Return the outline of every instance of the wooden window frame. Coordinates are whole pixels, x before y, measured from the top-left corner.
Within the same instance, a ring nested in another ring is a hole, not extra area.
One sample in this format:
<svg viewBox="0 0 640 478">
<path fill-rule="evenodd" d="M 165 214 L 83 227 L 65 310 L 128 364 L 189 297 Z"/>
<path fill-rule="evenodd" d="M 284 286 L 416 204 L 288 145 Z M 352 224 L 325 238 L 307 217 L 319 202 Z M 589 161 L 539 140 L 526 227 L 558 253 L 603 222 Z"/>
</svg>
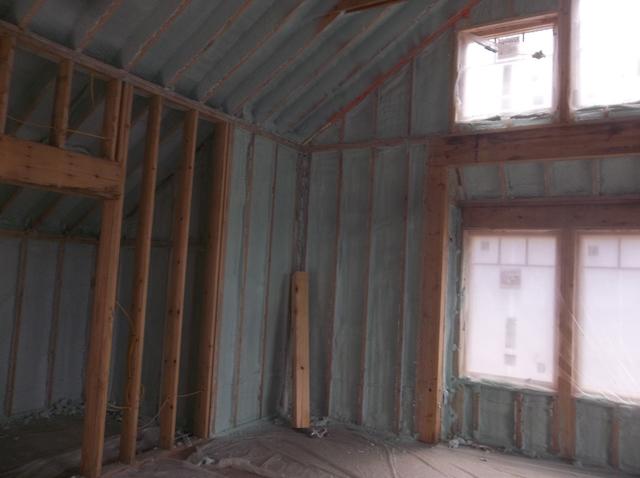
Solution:
<svg viewBox="0 0 640 478">
<path fill-rule="evenodd" d="M 632 234 L 640 231 L 640 214 L 640 200 L 627 201 L 622 199 L 617 203 L 608 202 L 600 204 L 589 201 L 554 205 L 547 202 L 510 206 L 508 202 L 501 201 L 480 203 L 476 205 L 467 202 L 462 207 L 462 229 L 464 235 L 482 232 L 500 233 L 506 231 L 518 233 L 554 231 L 558 236 L 558 251 L 556 261 L 558 277 L 557 286 L 563 299 L 556 312 L 557 317 L 555 390 L 551 391 L 553 398 L 552 451 L 562 457 L 570 460 L 576 457 L 576 399 L 590 397 L 577 394 L 574 386 L 578 342 L 575 337 L 574 319 L 578 294 L 577 277 L 579 266 L 579 247 L 581 236 L 589 234 L 624 233 Z M 459 335 L 458 344 L 459 354 L 463 354 L 462 311 L 458 326 Z M 455 368 L 459 379 L 461 366 Z M 614 407 L 620 404 L 611 402 Z"/>
<path fill-rule="evenodd" d="M 533 16 L 523 17 L 480 25 L 475 27 L 456 30 L 453 58 L 453 85 L 451 93 L 451 109 L 450 128 L 452 133 L 471 128 L 479 122 L 473 121 L 465 121 L 459 120 L 459 108 L 456 100 L 464 85 L 464 80 L 460 78 L 460 65 L 464 58 L 463 50 L 469 42 L 464 38 L 470 35 L 480 37 L 491 37 L 532 32 L 552 27 L 556 41 L 554 55 L 555 62 L 552 77 L 552 105 L 549 113 L 550 119 L 547 124 L 556 123 L 560 114 L 561 106 L 565 99 L 561 93 L 561 76 L 563 60 L 560 58 L 564 51 L 560 44 L 561 35 L 560 12 L 554 11 Z M 483 130 L 503 129 L 516 128 L 504 121 L 496 122 L 495 128 L 483 128 Z"/>
</svg>

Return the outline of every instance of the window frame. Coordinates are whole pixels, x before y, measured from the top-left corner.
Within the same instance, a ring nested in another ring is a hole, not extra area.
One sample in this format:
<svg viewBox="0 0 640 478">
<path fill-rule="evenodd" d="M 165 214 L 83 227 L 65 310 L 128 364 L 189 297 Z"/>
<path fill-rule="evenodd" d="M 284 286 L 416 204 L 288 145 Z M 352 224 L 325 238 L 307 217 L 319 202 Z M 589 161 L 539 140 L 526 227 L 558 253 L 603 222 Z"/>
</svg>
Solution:
<svg viewBox="0 0 640 478">
<path fill-rule="evenodd" d="M 458 333 L 458 360 L 456 369 L 457 377 L 476 383 L 495 383 L 501 386 L 511 387 L 515 386 L 521 389 L 554 393 L 557 389 L 558 362 L 557 358 L 559 346 L 558 334 L 560 317 L 558 307 L 554 303 L 554 340 L 553 349 L 554 373 L 551 382 L 526 381 L 511 377 L 489 374 L 478 374 L 474 376 L 467 372 L 467 349 L 465 341 L 469 306 L 468 297 L 465 293 L 460 307 Z M 470 247 L 473 236 L 480 236 L 484 235 L 500 237 L 517 236 L 529 236 L 552 237 L 556 240 L 556 252 L 555 279 L 557 288 L 561 281 L 560 268 L 562 258 L 561 239 L 561 231 L 557 229 L 540 228 L 524 229 L 513 228 L 501 229 L 479 228 L 463 228 L 462 269 L 460 286 L 462 291 L 467 291 L 470 274 Z"/>
<path fill-rule="evenodd" d="M 459 117 L 458 98 L 462 98 L 462 93 L 464 89 L 464 79 L 460 77 L 460 67 L 464 60 L 464 51 L 469 41 L 464 38 L 469 35 L 480 37 L 489 37 L 532 32 L 548 28 L 553 29 L 555 39 L 554 66 L 552 77 L 552 102 L 548 120 L 544 122 L 550 124 L 556 122 L 559 112 L 561 102 L 560 93 L 561 80 L 560 75 L 561 70 L 560 19 L 559 12 L 553 11 L 538 15 L 518 18 L 497 22 L 493 22 L 473 27 L 457 30 L 455 36 L 455 45 L 453 57 L 453 85 L 451 95 L 451 131 L 458 131 L 471 128 L 482 123 L 483 120 L 461 121 Z M 497 121 L 493 126 L 481 129 L 491 130 L 518 127 L 509 124 L 513 119 Z"/>
<path fill-rule="evenodd" d="M 557 238 L 556 273 L 556 288 L 565 297 L 570 297 L 565 308 L 556 305 L 556 331 L 554 337 L 554 351 L 555 368 L 554 381 L 551 388 L 534 386 L 529 383 L 521 385 L 509 378 L 505 381 L 494 382 L 487 379 L 478 379 L 465 375 L 465 356 L 464 331 L 465 309 L 468 305 L 466 295 L 462 297 L 455 330 L 454 371 L 457 379 L 478 384 L 493 384 L 504 387 L 548 393 L 563 401 L 579 399 L 604 401 L 614 406 L 624 405 L 640 408 L 640 401 L 635 397 L 626 402 L 596 397 L 596 393 L 580 393 L 577 389 L 577 375 L 579 344 L 573 317 L 579 322 L 580 318 L 578 309 L 580 289 L 578 281 L 578 272 L 580 268 L 580 246 L 583 235 L 640 235 L 640 220 L 630 218 L 640 217 L 640 200 L 627 201 L 617 203 L 595 203 L 591 202 L 564 204 L 528 204 L 513 208 L 502 202 L 462 203 L 462 256 L 460 290 L 465 292 L 468 262 L 469 239 L 472 235 L 487 234 L 501 235 L 554 234 Z M 568 360 L 569 377 L 560 377 L 560 371 L 567 367 Z"/>
</svg>

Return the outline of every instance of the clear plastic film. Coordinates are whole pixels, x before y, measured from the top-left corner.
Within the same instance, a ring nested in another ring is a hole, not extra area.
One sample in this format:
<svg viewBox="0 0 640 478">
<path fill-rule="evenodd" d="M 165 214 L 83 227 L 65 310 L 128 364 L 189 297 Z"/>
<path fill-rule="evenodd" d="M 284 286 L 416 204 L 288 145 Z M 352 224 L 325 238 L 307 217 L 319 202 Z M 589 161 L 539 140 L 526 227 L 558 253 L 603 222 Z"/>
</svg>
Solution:
<svg viewBox="0 0 640 478">
<path fill-rule="evenodd" d="M 474 233 L 467 237 L 465 257 L 465 298 L 463 315 L 461 375 L 475 380 L 495 382 L 518 387 L 554 391 L 558 373 L 559 313 L 566 305 L 560 293 L 558 240 L 554 234 L 530 233 Z M 585 234 L 579 236 L 575 276 L 575 314 L 572 318 L 574 339 L 574 365 L 571 379 L 576 396 L 588 397 L 626 404 L 640 404 L 640 235 L 624 234 Z"/>
</svg>

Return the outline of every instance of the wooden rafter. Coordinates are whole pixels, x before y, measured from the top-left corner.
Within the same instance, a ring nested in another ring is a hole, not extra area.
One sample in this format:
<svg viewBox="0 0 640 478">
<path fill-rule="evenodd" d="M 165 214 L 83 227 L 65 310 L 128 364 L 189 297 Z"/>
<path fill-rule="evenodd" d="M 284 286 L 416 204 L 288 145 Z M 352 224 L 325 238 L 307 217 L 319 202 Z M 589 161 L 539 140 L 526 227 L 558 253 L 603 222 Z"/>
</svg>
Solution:
<svg viewBox="0 0 640 478">
<path fill-rule="evenodd" d="M 347 51 L 355 45 L 373 29 L 382 23 L 388 13 L 383 10 L 368 22 L 346 42 L 337 49 L 330 60 L 320 65 L 312 72 L 298 85 L 283 98 L 270 108 L 265 115 L 261 116 L 260 120 L 265 122 L 271 119 L 278 114 L 292 101 L 298 98 L 307 91 L 314 82 L 331 67 L 335 65 L 343 52 Z"/>
<path fill-rule="evenodd" d="M 293 54 L 269 73 L 256 88 L 248 92 L 237 104 L 233 106 L 235 115 L 240 114 L 245 104 L 246 104 L 259 95 L 273 82 L 275 78 L 279 76 L 298 60 L 333 23 L 337 16 L 327 21 L 326 19 L 321 19 L 318 27 L 314 29 L 314 34 L 309 37 Z"/>
<path fill-rule="evenodd" d="M 355 108 L 374 91 L 384 84 L 389 79 L 398 73 L 429 46 L 454 26 L 458 22 L 469 15 L 472 10 L 481 0 L 469 0 L 466 5 L 450 17 L 432 32 L 426 36 L 402 58 L 392 67 L 376 77 L 372 83 L 363 91 L 346 105 L 333 114 L 323 126 L 314 132 L 305 140 L 305 144 L 309 143 L 319 134 L 347 115 L 351 111 Z M 306 112 L 307 117 L 312 112 Z M 318 104 L 314 111 L 321 105 Z"/>
<path fill-rule="evenodd" d="M 22 29 L 26 29 L 30 26 L 31 21 L 43 6 L 46 0 L 33 0 L 31 4 L 27 10 L 24 14 L 18 21 L 18 26 Z"/>
<path fill-rule="evenodd" d="M 230 68 L 225 72 L 223 76 L 208 86 L 204 94 L 199 100 L 205 103 L 214 96 L 224 83 L 234 76 L 237 71 L 266 44 L 286 26 L 293 16 L 303 8 L 305 2 L 300 2 L 288 11 L 281 20 L 278 21 L 274 27 L 270 30 L 257 42 Z"/>
<path fill-rule="evenodd" d="M 30 223 L 30 229 L 38 229 L 53 213 L 58 206 L 62 201 L 64 197 L 63 195 L 58 195 L 37 215 Z"/>
<path fill-rule="evenodd" d="M 77 43 L 76 48 L 77 51 L 83 51 L 90 43 L 108 21 L 123 4 L 124 0 L 111 0 L 103 11 L 87 29 Z"/>
<path fill-rule="evenodd" d="M 56 86 L 54 100 L 52 124 L 52 128 L 50 136 L 50 145 L 58 147 L 63 147 L 66 139 L 68 126 L 71 93 L 73 74 L 73 63 L 69 60 L 61 60 L 58 73 L 56 80 Z"/>
<path fill-rule="evenodd" d="M 176 84 L 185 72 L 189 69 L 201 58 L 203 54 L 211 48 L 221 36 L 225 34 L 235 23 L 238 18 L 251 6 L 253 0 L 243 0 L 241 4 L 231 16 L 227 18 L 221 27 L 214 32 L 202 46 L 195 51 L 193 55 L 188 58 L 175 72 L 166 82 L 165 86 L 170 87 Z"/>
<path fill-rule="evenodd" d="M 192 0 L 181 0 L 169 16 L 165 20 L 149 37 L 145 39 L 132 56 L 125 62 L 124 69 L 128 71 L 132 69 L 156 43 L 160 38 L 169 28 L 191 3 Z"/>
</svg>

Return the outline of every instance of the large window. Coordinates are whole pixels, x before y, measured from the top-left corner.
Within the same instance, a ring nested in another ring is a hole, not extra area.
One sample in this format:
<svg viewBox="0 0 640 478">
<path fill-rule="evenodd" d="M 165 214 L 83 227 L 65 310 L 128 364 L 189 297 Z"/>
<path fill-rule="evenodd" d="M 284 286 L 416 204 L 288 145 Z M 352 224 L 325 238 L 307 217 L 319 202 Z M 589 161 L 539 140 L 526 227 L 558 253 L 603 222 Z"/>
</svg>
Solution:
<svg viewBox="0 0 640 478">
<path fill-rule="evenodd" d="M 616 235 L 600 234 L 582 236 L 580 242 L 578 313 L 577 334 L 577 384 L 582 394 L 604 396 L 612 400 L 622 402 L 640 399 L 640 347 L 638 343 L 640 336 L 640 235 Z"/>
<path fill-rule="evenodd" d="M 576 396 L 591 396 L 621 403 L 640 403 L 640 253 L 640 233 L 576 232 L 571 251 L 575 250 L 575 262 L 561 253 L 574 254 L 560 247 L 560 233 L 480 232 L 466 232 L 463 289 L 464 304 L 461 319 L 461 375 L 468 378 L 537 388 L 556 389 L 560 364 L 566 371 L 567 361 L 573 356 L 572 374 L 568 379 Z M 567 270 L 566 264 L 574 264 L 576 270 Z M 567 341 L 573 336 L 573 353 Z M 562 295 L 571 289 L 575 292 L 570 296 Z M 565 265 L 560 275 L 560 264 Z"/>
<path fill-rule="evenodd" d="M 626 104 L 640 102 L 640 30 L 637 23 L 640 18 L 640 0 L 580 0 L 577 4 L 575 28 L 575 103 L 577 108 Z"/>
<path fill-rule="evenodd" d="M 464 375 L 469 377 L 549 387 L 553 384 L 555 371 L 554 348 L 555 324 L 556 238 L 550 235 L 536 234 L 470 234 L 467 241 L 465 289 L 466 301 L 464 319 Z"/>
</svg>

